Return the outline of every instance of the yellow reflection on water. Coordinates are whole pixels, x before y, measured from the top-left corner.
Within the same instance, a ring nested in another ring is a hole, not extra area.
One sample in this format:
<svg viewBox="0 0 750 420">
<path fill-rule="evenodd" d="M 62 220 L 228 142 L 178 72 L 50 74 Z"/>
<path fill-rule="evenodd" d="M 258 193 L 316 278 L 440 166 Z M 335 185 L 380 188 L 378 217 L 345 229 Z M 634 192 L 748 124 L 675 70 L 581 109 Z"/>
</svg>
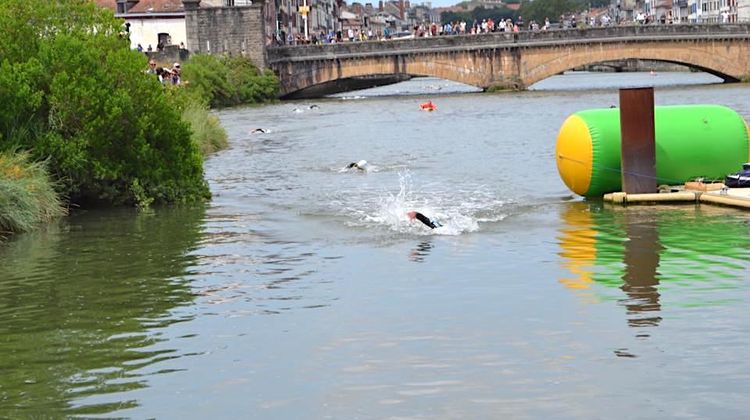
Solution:
<svg viewBox="0 0 750 420">
<path fill-rule="evenodd" d="M 569 288 L 576 289 L 587 289 L 593 281 L 592 272 L 596 258 L 596 231 L 593 227 L 594 223 L 587 204 L 582 202 L 577 202 L 570 205 L 563 210 L 562 218 L 564 222 L 559 239 L 561 250 L 559 254 L 563 259 L 563 266 L 574 276 L 560 279 L 559 282 Z"/>
<path fill-rule="evenodd" d="M 577 202 L 566 204 L 561 210 L 562 221 L 558 238 L 562 266 L 569 274 L 557 280 L 569 289 L 589 289 L 597 299 L 615 301 L 626 310 L 628 326 L 635 327 L 657 326 L 662 322 L 663 294 L 668 293 L 671 307 L 696 307 L 729 304 L 734 300 L 725 291 L 744 286 L 750 252 L 750 214 L 736 210 L 706 206 L 612 206 L 597 202 Z M 610 293 L 616 287 L 621 293 Z"/>
</svg>

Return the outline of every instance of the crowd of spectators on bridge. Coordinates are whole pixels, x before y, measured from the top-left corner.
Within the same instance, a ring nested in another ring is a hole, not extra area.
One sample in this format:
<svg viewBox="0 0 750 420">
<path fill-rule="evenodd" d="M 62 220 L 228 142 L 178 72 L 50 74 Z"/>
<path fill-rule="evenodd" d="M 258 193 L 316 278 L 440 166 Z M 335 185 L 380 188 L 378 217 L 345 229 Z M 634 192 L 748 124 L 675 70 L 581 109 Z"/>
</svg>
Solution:
<svg viewBox="0 0 750 420">
<path fill-rule="evenodd" d="M 518 32 L 523 29 L 534 30 L 546 30 L 549 26 L 548 18 L 542 27 L 533 21 L 529 23 L 528 28 L 523 28 L 523 20 L 520 16 L 515 23 L 510 19 L 502 20 L 496 23 L 491 19 L 486 19 L 481 22 L 475 21 L 471 26 L 464 21 L 456 21 L 441 25 L 435 23 L 416 25 L 409 31 L 397 32 L 389 28 L 376 32 L 369 28 L 348 28 L 344 30 L 314 33 L 306 39 L 302 33 L 292 34 L 281 31 L 274 37 L 273 42 L 277 45 L 293 45 L 350 42 L 397 39 L 451 35 L 474 34 L 494 32 Z"/>
<path fill-rule="evenodd" d="M 509 18 L 496 21 L 490 18 L 480 21 L 476 20 L 470 24 L 465 21 L 454 21 L 443 24 L 427 23 L 417 25 L 406 31 L 397 32 L 389 28 L 376 32 L 369 28 L 348 28 L 343 30 L 315 33 L 306 38 L 302 33 L 287 34 L 283 31 L 277 34 L 272 41 L 277 45 L 290 45 L 334 43 L 428 37 L 452 35 L 481 34 L 500 32 L 545 31 L 556 29 L 562 29 L 604 27 L 615 25 L 626 25 L 669 24 L 673 23 L 671 14 L 662 14 L 659 18 L 642 12 L 634 13 L 632 20 L 625 21 L 613 18 L 607 12 L 597 15 L 586 15 L 566 14 L 562 15 L 553 23 L 546 17 L 542 23 L 534 20 L 527 22 L 519 15 L 515 21 Z"/>
</svg>

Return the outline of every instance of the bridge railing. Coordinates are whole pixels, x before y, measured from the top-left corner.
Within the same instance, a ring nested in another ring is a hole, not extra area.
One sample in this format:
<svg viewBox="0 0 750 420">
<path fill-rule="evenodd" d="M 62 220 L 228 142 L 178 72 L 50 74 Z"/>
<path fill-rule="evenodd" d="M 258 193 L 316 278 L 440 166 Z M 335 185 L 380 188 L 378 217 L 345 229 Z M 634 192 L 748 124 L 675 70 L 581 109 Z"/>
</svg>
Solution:
<svg viewBox="0 0 750 420">
<path fill-rule="evenodd" d="M 463 50 L 497 48 L 510 48 L 528 45 L 598 42 L 613 42 L 658 39 L 688 39 L 709 38 L 713 39 L 736 38 L 750 38 L 750 24 L 676 24 L 674 25 L 640 25 L 601 27 L 582 29 L 564 29 L 534 32 L 526 31 L 515 33 L 500 32 L 484 34 L 450 35 L 409 39 L 377 41 L 349 42 L 326 44 L 268 47 L 267 51 L 269 64 L 288 61 L 301 61 L 379 55 L 393 55 L 426 52 L 433 50 Z"/>
</svg>

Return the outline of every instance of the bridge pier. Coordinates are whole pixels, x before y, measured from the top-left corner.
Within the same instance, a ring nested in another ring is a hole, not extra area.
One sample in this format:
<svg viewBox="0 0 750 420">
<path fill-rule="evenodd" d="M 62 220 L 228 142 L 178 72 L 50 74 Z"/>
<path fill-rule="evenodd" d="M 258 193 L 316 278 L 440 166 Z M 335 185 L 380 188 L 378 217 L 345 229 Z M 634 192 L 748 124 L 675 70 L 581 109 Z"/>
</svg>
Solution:
<svg viewBox="0 0 750 420">
<path fill-rule="evenodd" d="M 574 68 L 595 63 L 638 59 L 659 61 L 687 66 L 716 75 L 726 81 L 748 80 L 750 68 L 750 24 L 727 25 L 657 25 L 595 28 L 584 30 L 559 30 L 542 32 L 498 33 L 475 35 L 447 36 L 391 41 L 348 42 L 333 44 L 274 47 L 267 49 L 268 63 L 281 80 L 281 97 L 315 86 L 339 80 L 391 75 L 395 77 L 431 76 L 467 84 L 486 90 L 521 90 L 541 80 Z"/>
</svg>

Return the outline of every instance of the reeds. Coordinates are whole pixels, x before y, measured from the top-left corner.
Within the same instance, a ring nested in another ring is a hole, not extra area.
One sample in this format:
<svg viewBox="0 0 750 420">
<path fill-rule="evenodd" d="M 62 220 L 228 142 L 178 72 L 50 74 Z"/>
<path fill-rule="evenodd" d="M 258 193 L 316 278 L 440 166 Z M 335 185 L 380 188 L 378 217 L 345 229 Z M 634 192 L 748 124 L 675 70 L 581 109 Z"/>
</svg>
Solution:
<svg viewBox="0 0 750 420">
<path fill-rule="evenodd" d="M 207 156 L 213 153 L 226 148 L 228 146 L 227 133 L 221 125 L 218 118 L 210 113 L 206 107 L 197 101 L 187 101 L 182 111 L 182 119 L 189 124 L 192 132 L 191 138 L 200 150 L 203 156 Z"/>
<path fill-rule="evenodd" d="M 54 188 L 54 184 L 50 179 L 44 162 L 33 162 L 27 152 L 0 152 L 0 235 L 11 233 L 25 232 L 30 230 L 40 223 L 47 222 L 66 213 L 61 201 Z"/>
</svg>

